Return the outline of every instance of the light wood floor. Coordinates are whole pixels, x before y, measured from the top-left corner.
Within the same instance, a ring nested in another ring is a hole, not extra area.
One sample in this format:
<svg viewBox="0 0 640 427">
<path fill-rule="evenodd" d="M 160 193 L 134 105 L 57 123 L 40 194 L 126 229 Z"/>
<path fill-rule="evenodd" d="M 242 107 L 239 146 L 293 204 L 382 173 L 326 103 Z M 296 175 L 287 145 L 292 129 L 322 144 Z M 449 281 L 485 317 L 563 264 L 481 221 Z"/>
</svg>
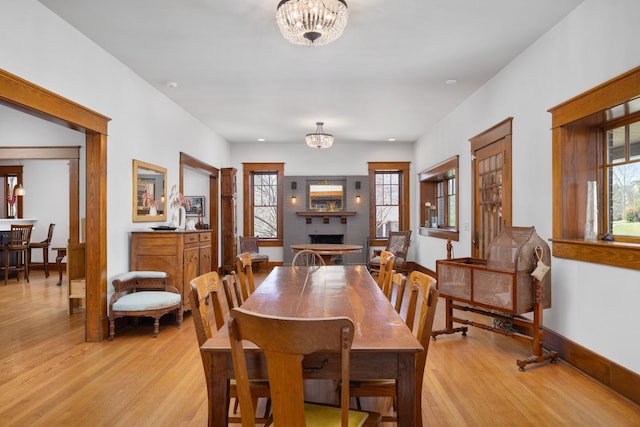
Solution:
<svg viewBox="0 0 640 427">
<path fill-rule="evenodd" d="M 57 273 L 45 280 L 42 272 L 34 271 L 29 284 L 12 280 L 8 286 L 0 286 L 0 426 L 206 426 L 207 413 L 206 390 L 200 358 L 191 316 L 186 315 L 182 329 L 178 330 L 171 315 L 165 316 L 158 338 L 152 340 L 152 324 L 148 323 L 117 333 L 113 342 L 84 343 L 83 313 L 67 316 L 65 287 L 56 287 Z M 455 336 L 439 337 L 430 347 L 425 376 L 425 388 L 422 395 L 424 424 L 428 426 L 640 426 L 640 408 L 563 363 L 529 366 L 526 372 L 519 372 L 514 360 L 530 355 L 529 347 L 511 339 L 478 329 L 471 329 L 467 337 Z M 366 401 L 364 406 L 383 411 L 388 407 L 388 401 Z M 443 327 L 442 307 L 440 303 L 435 328 Z"/>
</svg>

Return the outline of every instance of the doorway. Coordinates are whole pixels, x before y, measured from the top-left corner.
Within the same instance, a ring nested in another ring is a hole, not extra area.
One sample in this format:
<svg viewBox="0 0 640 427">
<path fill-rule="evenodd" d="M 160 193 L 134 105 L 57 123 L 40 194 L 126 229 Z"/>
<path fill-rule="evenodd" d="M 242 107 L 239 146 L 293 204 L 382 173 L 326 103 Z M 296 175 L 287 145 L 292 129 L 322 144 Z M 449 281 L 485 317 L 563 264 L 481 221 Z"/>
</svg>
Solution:
<svg viewBox="0 0 640 427">
<path fill-rule="evenodd" d="M 108 336 L 107 299 L 107 250 L 106 238 L 107 138 L 109 118 L 91 110 L 5 71 L 0 69 L 0 102 L 10 107 L 69 128 L 85 134 L 86 148 L 86 205 L 96 207 L 87 211 L 86 220 L 86 280 L 87 286 L 85 332 L 85 341 L 101 341 Z M 77 242 L 79 238 L 79 223 L 78 204 L 79 186 L 72 183 L 79 183 L 78 160 L 70 160 L 72 174 L 76 175 L 70 181 L 70 206 L 75 203 L 74 208 L 70 209 L 69 238 L 71 242 Z M 43 147 L 0 147 L 0 158 L 18 159 L 31 158 L 41 158 L 39 153 Z"/>
<path fill-rule="evenodd" d="M 473 208 L 472 257 L 486 259 L 488 246 L 491 242 L 502 230 L 506 226 L 510 226 L 512 222 L 511 214 L 512 210 L 511 197 L 512 179 L 511 168 L 512 170 L 511 149 L 512 117 L 470 139 L 472 152 Z"/>
</svg>

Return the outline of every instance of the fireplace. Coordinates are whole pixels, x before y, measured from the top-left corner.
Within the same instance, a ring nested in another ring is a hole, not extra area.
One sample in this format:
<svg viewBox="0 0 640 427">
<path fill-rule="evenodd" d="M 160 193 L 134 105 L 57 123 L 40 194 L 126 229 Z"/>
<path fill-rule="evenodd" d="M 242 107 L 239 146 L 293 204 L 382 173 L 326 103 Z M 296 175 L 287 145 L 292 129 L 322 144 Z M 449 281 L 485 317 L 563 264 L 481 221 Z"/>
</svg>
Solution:
<svg viewBox="0 0 640 427">
<path fill-rule="evenodd" d="M 315 244 L 321 244 L 325 243 L 328 244 L 344 244 L 344 234 L 310 234 L 309 237 L 310 243 Z"/>
</svg>

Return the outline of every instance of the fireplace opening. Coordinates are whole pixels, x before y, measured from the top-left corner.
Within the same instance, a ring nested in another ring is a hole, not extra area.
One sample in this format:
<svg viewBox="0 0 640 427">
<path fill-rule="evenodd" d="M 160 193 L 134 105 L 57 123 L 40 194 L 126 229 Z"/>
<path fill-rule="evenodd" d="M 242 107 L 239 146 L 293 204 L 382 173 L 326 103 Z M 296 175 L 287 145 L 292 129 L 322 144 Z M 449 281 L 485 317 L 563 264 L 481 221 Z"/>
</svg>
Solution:
<svg viewBox="0 0 640 427">
<path fill-rule="evenodd" d="M 315 244 L 322 244 L 324 243 L 329 244 L 342 244 L 344 241 L 344 235 L 340 234 L 323 234 L 321 235 L 313 234 L 309 235 L 310 243 Z"/>
</svg>

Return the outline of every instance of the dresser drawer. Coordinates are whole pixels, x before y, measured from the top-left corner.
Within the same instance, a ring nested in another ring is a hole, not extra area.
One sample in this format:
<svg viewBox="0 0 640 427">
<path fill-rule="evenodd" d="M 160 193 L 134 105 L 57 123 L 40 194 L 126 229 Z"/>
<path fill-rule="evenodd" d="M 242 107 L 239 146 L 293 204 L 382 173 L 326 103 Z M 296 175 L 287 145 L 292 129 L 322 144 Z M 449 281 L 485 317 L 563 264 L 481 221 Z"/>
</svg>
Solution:
<svg viewBox="0 0 640 427">
<path fill-rule="evenodd" d="M 189 233 L 184 235 L 184 243 L 187 244 L 198 243 L 199 241 L 199 234 L 197 233 Z"/>
<path fill-rule="evenodd" d="M 211 240 L 211 235 L 208 231 L 207 233 L 200 233 L 200 242 L 210 242 Z"/>
</svg>

